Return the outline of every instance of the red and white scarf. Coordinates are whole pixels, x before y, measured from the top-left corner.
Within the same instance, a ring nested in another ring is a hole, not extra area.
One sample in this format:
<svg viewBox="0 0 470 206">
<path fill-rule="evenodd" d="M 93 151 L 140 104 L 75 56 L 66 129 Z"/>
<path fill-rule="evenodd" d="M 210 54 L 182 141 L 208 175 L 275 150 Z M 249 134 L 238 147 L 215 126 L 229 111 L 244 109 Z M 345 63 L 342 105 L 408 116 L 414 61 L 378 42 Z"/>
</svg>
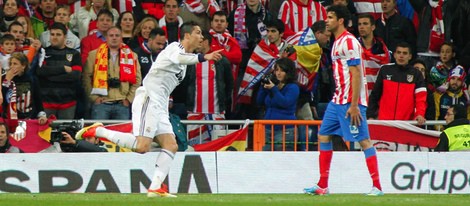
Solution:
<svg viewBox="0 0 470 206">
<path fill-rule="evenodd" d="M 442 9 L 443 1 L 445 0 L 439 0 L 438 2 L 432 1 L 434 0 L 429 0 L 429 4 L 430 4 L 432 8 L 431 12 L 432 16 L 431 21 L 431 31 L 429 45 L 429 50 L 433 52 L 440 52 L 440 48 L 443 43 L 445 42 L 444 26 Z"/>
<path fill-rule="evenodd" d="M 103 42 L 97 50 L 95 61 L 92 88 L 91 94 L 104 95 L 104 96 L 108 95 L 108 77 L 109 49 L 107 44 Z M 136 84 L 136 67 L 137 63 L 131 50 L 126 44 L 121 44 L 119 57 L 120 75 L 120 82 L 128 82 L 132 84 Z"/>
<path fill-rule="evenodd" d="M 209 17 L 212 17 L 214 13 L 221 10 L 221 9 L 218 3 L 214 0 L 208 0 L 207 8 L 205 8 L 202 2 L 202 0 L 185 0 L 184 4 L 185 4 L 188 10 L 192 13 L 200 14 L 204 12 L 206 12 Z"/>
<path fill-rule="evenodd" d="M 245 18 L 246 8 L 246 4 L 242 4 L 235 10 L 234 15 L 234 22 L 235 20 L 234 27 L 234 36 L 237 40 L 239 44 L 241 49 L 246 49 L 249 47 L 247 46 L 248 32 L 246 26 Z"/>
<path fill-rule="evenodd" d="M 217 40 L 220 45 L 227 49 L 227 44 L 229 40 L 232 36 L 231 35 L 227 29 L 223 32 L 225 33 L 219 33 L 212 29 L 209 30 L 211 31 L 209 31 L 213 38 Z"/>
</svg>

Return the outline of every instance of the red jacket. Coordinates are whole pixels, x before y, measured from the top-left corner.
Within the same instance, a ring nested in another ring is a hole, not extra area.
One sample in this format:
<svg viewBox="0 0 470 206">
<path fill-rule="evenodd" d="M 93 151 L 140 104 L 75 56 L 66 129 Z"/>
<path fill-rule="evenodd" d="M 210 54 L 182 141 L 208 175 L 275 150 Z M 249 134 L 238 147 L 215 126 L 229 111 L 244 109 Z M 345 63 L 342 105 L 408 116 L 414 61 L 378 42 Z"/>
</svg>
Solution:
<svg viewBox="0 0 470 206">
<path fill-rule="evenodd" d="M 81 55 L 82 65 L 85 65 L 89 52 L 96 49 L 102 44 L 106 42 L 104 38 L 104 36 L 100 35 L 102 34 L 98 32 L 87 36 L 81 40 Z"/>
<path fill-rule="evenodd" d="M 393 64 L 382 66 L 377 77 L 375 84 L 369 99 L 369 106 L 367 112 L 367 118 L 377 118 L 380 120 L 413 120 L 419 115 L 424 117 L 427 105 L 426 100 L 427 94 L 423 75 L 416 69 L 409 65 L 405 67 Z"/>
</svg>

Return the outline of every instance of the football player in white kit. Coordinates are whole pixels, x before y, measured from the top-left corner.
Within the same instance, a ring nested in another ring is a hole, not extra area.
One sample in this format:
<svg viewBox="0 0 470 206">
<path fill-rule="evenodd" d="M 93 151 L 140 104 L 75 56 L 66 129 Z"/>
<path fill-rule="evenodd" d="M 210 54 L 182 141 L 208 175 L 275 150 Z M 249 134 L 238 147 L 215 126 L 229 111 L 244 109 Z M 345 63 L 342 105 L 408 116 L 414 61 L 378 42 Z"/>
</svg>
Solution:
<svg viewBox="0 0 470 206">
<path fill-rule="evenodd" d="M 132 112 L 133 134 L 126 133 L 109 130 L 104 128 L 101 123 L 96 123 L 91 126 L 84 128 L 77 133 L 76 138 L 91 137 L 104 137 L 122 147 L 130 148 L 139 153 L 149 152 L 152 141 L 157 142 L 162 148 L 156 160 L 156 169 L 152 178 L 152 182 L 148 190 L 147 197 L 177 197 L 168 192 L 168 188 L 163 182 L 169 172 L 171 164 L 178 147 L 169 119 L 168 105 L 170 94 L 175 88 L 185 77 L 187 65 L 191 65 L 208 60 L 212 60 L 217 61 L 221 59 L 221 50 L 216 51 L 209 54 L 193 54 L 194 51 L 202 47 L 203 37 L 201 29 L 195 22 L 187 22 L 182 25 L 180 29 L 181 42 L 174 42 L 169 45 L 160 53 L 143 81 L 143 85 L 136 90 L 136 95 L 132 107 Z"/>
</svg>

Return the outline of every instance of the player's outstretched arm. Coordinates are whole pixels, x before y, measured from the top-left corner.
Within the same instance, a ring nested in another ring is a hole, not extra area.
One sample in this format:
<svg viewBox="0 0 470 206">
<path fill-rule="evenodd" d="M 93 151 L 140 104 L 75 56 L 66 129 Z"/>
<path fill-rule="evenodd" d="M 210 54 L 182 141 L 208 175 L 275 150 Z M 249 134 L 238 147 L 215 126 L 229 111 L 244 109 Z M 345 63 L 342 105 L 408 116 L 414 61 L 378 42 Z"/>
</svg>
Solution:
<svg viewBox="0 0 470 206">
<path fill-rule="evenodd" d="M 211 53 L 207 54 L 204 55 L 204 59 L 207 60 L 211 60 L 218 61 L 222 58 L 222 54 L 220 53 L 225 49 L 219 49 L 221 50 L 217 50 Z"/>
</svg>

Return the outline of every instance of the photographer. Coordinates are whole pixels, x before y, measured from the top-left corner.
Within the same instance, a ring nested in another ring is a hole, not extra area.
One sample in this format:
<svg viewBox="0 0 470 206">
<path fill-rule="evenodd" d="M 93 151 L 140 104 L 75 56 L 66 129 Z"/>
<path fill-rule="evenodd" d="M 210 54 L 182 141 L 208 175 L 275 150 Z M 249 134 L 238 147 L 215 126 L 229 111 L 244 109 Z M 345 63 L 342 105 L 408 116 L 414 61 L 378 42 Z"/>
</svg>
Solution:
<svg viewBox="0 0 470 206">
<path fill-rule="evenodd" d="M 258 104 L 265 106 L 265 114 L 264 119 L 273 120 L 295 120 L 297 119 L 295 115 L 297 101 L 299 94 L 299 87 L 296 82 L 297 77 L 296 74 L 295 63 L 291 60 L 287 58 L 281 58 L 276 61 L 273 72 L 265 76 L 261 81 L 262 82 L 260 90 L 257 97 Z M 274 132 L 274 144 L 275 142 L 274 150 L 283 150 L 282 145 L 282 135 L 285 134 L 286 142 L 290 142 L 292 144 L 287 145 L 286 150 L 293 150 L 293 143 L 295 138 L 294 133 L 295 135 L 294 127 L 291 125 L 286 127 L 284 134 L 282 125 L 274 126 L 274 131 L 271 131 L 271 125 L 266 125 L 266 145 L 262 150 L 270 150 L 271 138 L 271 133 Z"/>
<path fill-rule="evenodd" d="M 60 142 L 64 152 L 107 152 L 109 151 L 105 148 L 100 146 L 99 144 L 100 142 L 98 138 L 89 138 L 81 140 L 75 140 L 69 133 L 65 132 L 60 132 L 63 136 L 63 138 Z M 66 149 L 63 148 L 68 148 Z"/>
</svg>

